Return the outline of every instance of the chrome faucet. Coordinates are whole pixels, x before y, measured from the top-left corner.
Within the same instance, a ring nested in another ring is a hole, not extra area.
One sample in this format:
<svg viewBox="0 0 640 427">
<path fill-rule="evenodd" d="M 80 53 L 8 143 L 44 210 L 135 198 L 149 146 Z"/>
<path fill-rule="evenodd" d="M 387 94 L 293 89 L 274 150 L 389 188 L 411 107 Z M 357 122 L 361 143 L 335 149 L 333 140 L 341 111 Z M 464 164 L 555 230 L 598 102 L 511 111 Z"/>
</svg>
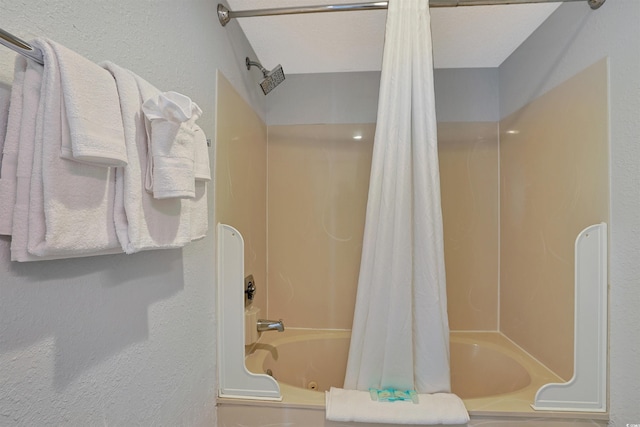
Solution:
<svg viewBox="0 0 640 427">
<path fill-rule="evenodd" d="M 276 321 L 263 319 L 258 319 L 257 324 L 257 328 L 258 332 L 263 332 L 276 330 L 279 332 L 284 332 L 284 327 L 283 320 Z"/>
</svg>

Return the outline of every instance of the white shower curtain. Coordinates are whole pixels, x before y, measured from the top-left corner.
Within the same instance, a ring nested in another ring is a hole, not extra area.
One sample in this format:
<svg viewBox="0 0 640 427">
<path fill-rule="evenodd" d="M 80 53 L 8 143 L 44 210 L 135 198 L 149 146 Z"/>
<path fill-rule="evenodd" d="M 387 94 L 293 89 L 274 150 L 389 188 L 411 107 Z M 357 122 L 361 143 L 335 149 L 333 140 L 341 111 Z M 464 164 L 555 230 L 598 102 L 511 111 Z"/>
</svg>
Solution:
<svg viewBox="0 0 640 427">
<path fill-rule="evenodd" d="M 450 392 L 449 353 L 449 332 L 447 314 L 442 225 L 433 76 L 433 67 L 428 0 L 389 0 L 376 130 L 360 272 L 345 385 L 347 389 L 387 388 L 414 389 L 421 393 Z"/>
</svg>

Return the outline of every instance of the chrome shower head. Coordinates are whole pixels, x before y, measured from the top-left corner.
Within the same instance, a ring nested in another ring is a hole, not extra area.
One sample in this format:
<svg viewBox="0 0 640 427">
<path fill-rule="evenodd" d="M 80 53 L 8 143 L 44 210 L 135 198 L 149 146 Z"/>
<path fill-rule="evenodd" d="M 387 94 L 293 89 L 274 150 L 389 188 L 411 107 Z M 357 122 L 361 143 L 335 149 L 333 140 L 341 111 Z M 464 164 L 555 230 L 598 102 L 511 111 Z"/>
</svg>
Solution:
<svg viewBox="0 0 640 427">
<path fill-rule="evenodd" d="M 256 66 L 262 71 L 264 79 L 260 82 L 260 86 L 264 94 L 266 95 L 283 81 L 284 81 L 285 77 L 282 67 L 279 63 L 273 70 L 269 71 L 264 68 L 259 62 L 251 61 L 247 56 L 246 61 L 247 70 L 250 70 L 251 66 Z"/>
</svg>

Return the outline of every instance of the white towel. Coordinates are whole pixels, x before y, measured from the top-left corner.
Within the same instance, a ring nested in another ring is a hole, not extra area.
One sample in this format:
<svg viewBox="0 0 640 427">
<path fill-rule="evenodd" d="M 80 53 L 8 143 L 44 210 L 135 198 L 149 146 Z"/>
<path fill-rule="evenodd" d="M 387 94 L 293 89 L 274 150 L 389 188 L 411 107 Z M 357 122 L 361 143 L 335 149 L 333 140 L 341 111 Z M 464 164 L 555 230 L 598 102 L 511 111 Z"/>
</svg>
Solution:
<svg viewBox="0 0 640 427">
<path fill-rule="evenodd" d="M 3 133 L 4 138 L 2 150 L 2 156 L 0 170 L 0 235 L 11 235 L 12 231 L 13 213 L 16 196 L 16 171 L 17 167 L 21 122 L 23 114 L 23 88 L 26 66 L 26 59 L 19 56 L 16 60 L 14 70 L 14 79 L 11 92 L 9 112 L 7 118 L 6 129 Z M 35 116 L 35 109 L 33 113 Z"/>
<path fill-rule="evenodd" d="M 55 55 L 46 40 L 38 39 L 32 43 L 43 51 L 45 67 L 30 62 L 25 77 L 24 91 L 23 122 L 18 159 L 16 202 L 13 218 L 12 260 L 27 261 L 85 256 L 121 252 L 113 222 L 113 203 L 115 191 L 114 169 L 84 164 L 60 158 L 63 135 L 61 109 L 62 90 Z M 37 115 L 33 115 L 33 105 L 38 98 Z M 25 125 L 25 120 L 34 123 Z"/>
<path fill-rule="evenodd" d="M 11 92 L 0 87 L 0 235 L 9 235 L 11 232 L 11 225 L 3 227 L 4 221 L 11 220 L 12 222 L 12 213 L 15 202 L 15 194 L 7 190 L 7 186 L 8 180 L 3 183 L 2 176 L 2 168 L 4 144 L 6 135 L 8 118 L 10 105 Z M 15 172 L 13 178 L 15 183 Z"/>
<path fill-rule="evenodd" d="M 100 166 L 124 166 L 127 162 L 122 123 L 116 86 L 112 76 L 104 69 L 78 54 L 51 40 L 43 40 L 52 50 L 59 68 L 60 85 L 62 89 L 61 108 L 63 132 L 71 134 L 69 138 L 63 138 L 63 144 L 60 155 L 65 158 Z"/>
<path fill-rule="evenodd" d="M 151 124 L 149 136 L 150 155 L 148 159 L 145 188 L 158 199 L 169 198 L 195 198 L 194 175 L 194 152 L 195 148 L 194 133 L 195 122 L 200 116 L 202 112 L 198 105 L 185 95 L 170 91 L 165 92 L 146 100 L 142 107 L 145 115 Z"/>
<path fill-rule="evenodd" d="M 195 197 L 192 199 L 188 199 L 191 205 L 190 214 L 190 237 L 192 241 L 200 239 L 205 237 L 208 230 L 208 211 L 207 182 L 198 179 L 195 183 Z"/>
<path fill-rule="evenodd" d="M 23 88 L 22 132 L 20 137 L 16 171 L 15 205 L 13 211 L 11 251 L 11 259 L 15 261 L 29 261 L 39 259 L 28 253 L 27 246 L 28 246 L 29 208 L 31 177 L 33 167 L 36 130 L 42 124 L 36 122 L 40 107 L 40 94 L 42 83 L 43 67 L 32 61 L 27 62 Z"/>
<path fill-rule="evenodd" d="M 346 390 L 332 387 L 326 394 L 326 419 L 331 421 L 348 422 L 352 421 L 361 422 L 401 424 L 420 424 L 424 425 L 443 424 L 465 425 L 469 420 L 469 415 L 461 399 L 454 394 L 445 393 L 425 394 L 419 394 L 419 403 L 415 404 L 410 401 L 382 402 L 372 401 L 369 392 L 353 390 Z"/>
<path fill-rule="evenodd" d="M 116 227 L 123 250 L 128 254 L 144 250 L 181 247 L 191 241 L 191 201 L 187 199 L 172 198 L 166 199 L 155 199 L 152 194 L 145 191 L 145 176 L 148 157 L 147 146 L 147 121 L 142 111 L 143 100 L 159 95 L 160 91 L 135 74 L 112 63 L 108 62 L 101 64 L 114 76 L 119 94 L 129 164 L 125 168 L 117 168 L 115 216 Z"/>
<path fill-rule="evenodd" d="M 195 148 L 194 152 L 195 158 L 194 172 L 195 182 L 195 197 L 191 200 L 192 204 L 191 213 L 191 239 L 194 240 L 200 239 L 206 236 L 208 228 L 207 184 L 211 179 L 208 148 L 205 132 L 199 126 L 195 125 L 194 130 L 194 138 Z"/>
<path fill-rule="evenodd" d="M 211 175 L 209 157 L 209 153 L 206 135 L 202 129 L 197 124 L 194 127 L 194 142 L 195 146 L 194 153 L 195 158 L 194 167 L 194 177 L 196 181 L 211 181 Z"/>
</svg>

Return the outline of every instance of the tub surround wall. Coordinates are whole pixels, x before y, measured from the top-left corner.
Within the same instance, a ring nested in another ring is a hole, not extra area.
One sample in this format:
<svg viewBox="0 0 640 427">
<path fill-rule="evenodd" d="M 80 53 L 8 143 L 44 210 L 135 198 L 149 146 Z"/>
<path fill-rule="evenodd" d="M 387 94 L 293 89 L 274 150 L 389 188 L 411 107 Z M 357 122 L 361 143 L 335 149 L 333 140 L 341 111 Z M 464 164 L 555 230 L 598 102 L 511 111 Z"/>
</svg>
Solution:
<svg viewBox="0 0 640 427">
<path fill-rule="evenodd" d="M 569 380 L 573 373 L 574 297 L 574 240 L 586 226 L 608 221 L 609 192 L 607 63 L 603 59 L 533 101 L 501 121 L 500 166 L 501 173 L 500 222 L 501 249 L 500 330 L 564 379 Z"/>
<path fill-rule="evenodd" d="M 268 191 L 269 316 L 283 317 L 291 327 L 350 329 L 357 287 L 375 124 L 327 124 L 316 125 L 269 126 Z M 446 266 L 447 270 L 450 326 L 453 330 L 497 330 L 498 278 L 498 151 L 496 122 L 458 122 L 438 124 Z M 363 140 L 352 140 L 355 134 L 363 135 Z"/>
<path fill-rule="evenodd" d="M 442 201 L 449 324 L 451 330 L 498 330 L 499 281 L 498 276 L 498 196 L 499 192 L 498 129 L 499 111 L 498 88 L 498 70 L 494 68 L 475 68 L 471 69 L 436 69 L 434 73 Z"/>
<path fill-rule="evenodd" d="M 640 312 L 637 307 L 639 289 L 640 265 L 637 261 L 640 250 L 640 194 L 638 190 L 638 165 L 640 161 L 640 146 L 637 142 L 640 129 L 638 114 L 640 110 L 640 47 L 640 3 L 634 0 L 619 0 L 608 2 L 594 14 L 580 2 L 563 4 L 500 67 L 500 94 L 501 116 L 506 116 L 519 109 L 530 100 L 592 64 L 606 57 L 609 61 L 610 141 L 610 178 L 611 191 L 609 236 L 610 242 L 610 261 L 609 265 L 610 283 L 610 409 L 612 426 L 623 426 L 639 416 L 637 403 L 640 399 L 640 366 L 637 362 L 637 353 L 640 346 L 640 336 L 637 332 L 637 326 L 640 322 Z"/>
<path fill-rule="evenodd" d="M 261 317 L 267 314 L 267 249 L 266 245 L 267 231 L 266 226 L 267 180 L 267 129 L 265 123 L 233 87 L 219 70 L 217 76 L 217 117 L 215 183 L 215 223 L 222 223 L 230 225 L 240 231 L 244 239 L 245 263 L 245 275 L 253 274 L 257 289 L 253 305 L 261 309 Z"/>
<path fill-rule="evenodd" d="M 438 124 L 438 136 L 441 194 L 442 202 L 449 324 L 451 330 L 498 330 L 498 303 L 499 299 L 498 260 L 498 207 L 498 171 L 499 155 L 497 122 L 448 122 Z"/>
<path fill-rule="evenodd" d="M 375 124 L 332 124 L 328 125 L 269 126 L 268 193 L 269 315 L 286 319 L 286 325 L 295 327 L 351 329 L 359 270 Z M 353 135 L 360 135 L 362 139 L 354 140 Z"/>
<path fill-rule="evenodd" d="M 610 242 L 610 261 L 609 265 L 610 283 L 610 400 L 611 426 L 624 426 L 638 418 L 638 402 L 640 398 L 640 365 L 637 358 L 640 341 L 636 326 L 640 324 L 640 312 L 637 308 L 639 291 L 640 264 L 637 259 L 640 251 L 640 195 L 638 191 L 640 155 L 639 135 L 640 83 L 640 2 L 633 0 L 617 0 L 608 2 L 594 13 L 581 2 L 562 4 L 500 67 L 500 101 L 502 118 L 516 111 L 532 99 L 594 63 L 606 57 L 609 62 L 609 69 L 611 193 L 609 238 Z"/>
<path fill-rule="evenodd" d="M 379 80 L 379 72 L 360 73 L 311 74 L 287 76 L 287 82 L 271 94 L 268 101 L 269 191 L 269 315 L 283 317 L 291 327 L 351 328 L 357 284 L 373 135 L 375 126 Z M 498 128 L 497 69 L 435 69 L 436 104 L 439 138 L 441 185 L 449 190 L 442 192 L 450 322 L 452 329 L 479 330 L 497 330 L 498 284 L 497 212 L 498 208 Z M 365 138 L 358 142 L 349 138 L 365 129 Z"/>
</svg>

